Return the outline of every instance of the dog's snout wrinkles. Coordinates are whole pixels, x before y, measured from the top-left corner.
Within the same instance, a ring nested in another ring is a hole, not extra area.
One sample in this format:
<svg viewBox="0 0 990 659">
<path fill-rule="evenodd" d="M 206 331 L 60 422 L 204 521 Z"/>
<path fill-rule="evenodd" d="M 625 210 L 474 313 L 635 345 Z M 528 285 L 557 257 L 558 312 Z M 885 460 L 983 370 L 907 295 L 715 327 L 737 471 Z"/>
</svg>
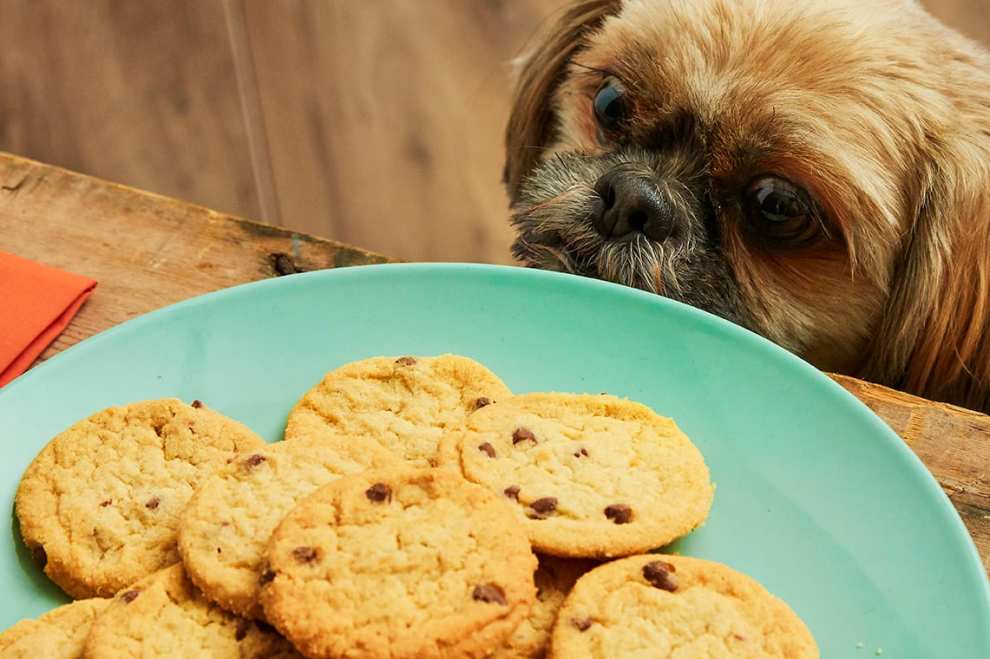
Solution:
<svg viewBox="0 0 990 659">
<path fill-rule="evenodd" d="M 599 178 L 594 187 L 601 201 L 593 218 L 593 224 L 600 235 L 607 239 L 620 239 L 634 233 L 639 232 L 656 241 L 665 241 L 672 233 L 674 219 L 671 215 L 669 204 L 665 203 L 655 184 L 643 177 L 618 169 L 613 169 Z"/>
</svg>

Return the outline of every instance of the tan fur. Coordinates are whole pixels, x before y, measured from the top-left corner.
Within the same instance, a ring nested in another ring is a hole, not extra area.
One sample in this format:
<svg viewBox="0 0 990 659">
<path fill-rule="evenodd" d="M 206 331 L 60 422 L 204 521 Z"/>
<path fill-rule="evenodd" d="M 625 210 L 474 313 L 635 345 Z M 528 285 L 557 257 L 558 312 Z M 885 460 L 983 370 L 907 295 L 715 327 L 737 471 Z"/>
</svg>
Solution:
<svg viewBox="0 0 990 659">
<path fill-rule="evenodd" d="M 554 153 L 601 154 L 610 147 L 598 143 L 591 102 L 606 70 L 623 77 L 633 103 L 630 130 L 633 136 L 687 113 L 699 122 L 723 238 L 722 253 L 728 259 L 755 330 L 825 368 L 852 373 L 929 397 L 985 409 L 990 405 L 990 341 L 985 336 L 990 313 L 990 57 L 976 45 L 940 24 L 912 1 L 894 0 L 599 0 L 577 3 L 552 26 L 524 61 L 507 134 L 507 188 L 518 211 L 521 185 L 539 163 Z M 754 175 L 775 172 L 803 185 L 829 213 L 829 239 L 802 250 L 776 251 L 753 241 L 744 231 L 737 193 Z"/>
</svg>

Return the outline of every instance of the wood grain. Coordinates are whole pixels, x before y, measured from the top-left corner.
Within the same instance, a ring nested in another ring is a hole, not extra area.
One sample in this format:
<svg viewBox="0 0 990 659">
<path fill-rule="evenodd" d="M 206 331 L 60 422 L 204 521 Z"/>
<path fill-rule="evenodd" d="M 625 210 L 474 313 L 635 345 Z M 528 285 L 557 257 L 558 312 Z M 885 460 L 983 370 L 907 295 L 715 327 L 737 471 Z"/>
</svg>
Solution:
<svg viewBox="0 0 990 659">
<path fill-rule="evenodd" d="M 317 238 L 243 220 L 186 203 L 146 193 L 0 153 L 0 249 L 98 279 L 100 285 L 68 329 L 44 355 L 45 359 L 85 338 L 135 316 L 199 294 L 300 269 L 328 268 L 386 261 L 384 257 Z M 933 402 L 846 377 L 832 376 L 884 419 L 909 445 L 933 473 L 955 505 L 974 538 L 986 566 L 990 569 L 990 416 Z"/>
<path fill-rule="evenodd" d="M 222 5 L 216 1 L 184 0 L 153 2 L 34 0 L 0 0 L 0 148 L 110 179 L 257 217 L 259 209 Z"/>
<path fill-rule="evenodd" d="M 247 22 L 283 218 L 287 226 L 331 236 L 405 259 L 508 262 L 510 239 L 506 199 L 500 185 L 503 129 L 508 112 L 510 81 L 509 62 L 527 37 L 560 0 L 489 2 L 394 0 L 386 2 L 316 2 L 293 0 L 280 2 L 247 2 Z"/>
</svg>

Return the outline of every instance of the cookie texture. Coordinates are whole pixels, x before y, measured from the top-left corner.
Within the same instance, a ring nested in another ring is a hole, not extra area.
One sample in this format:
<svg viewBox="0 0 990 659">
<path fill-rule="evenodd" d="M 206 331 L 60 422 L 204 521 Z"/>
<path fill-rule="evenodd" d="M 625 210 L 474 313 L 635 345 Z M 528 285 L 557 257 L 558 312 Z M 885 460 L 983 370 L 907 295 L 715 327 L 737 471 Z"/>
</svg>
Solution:
<svg viewBox="0 0 990 659">
<path fill-rule="evenodd" d="M 350 363 L 327 374 L 321 382 L 304 396 L 290 413 L 285 433 L 285 440 L 316 440 L 328 436 L 342 436 L 359 440 L 371 437 L 400 457 L 419 466 L 428 466 L 435 461 L 438 444 L 444 433 L 462 425 L 467 415 L 491 402 L 509 397 L 511 393 L 498 377 L 482 365 L 468 358 L 454 355 L 443 355 L 435 357 L 378 357 Z"/>
<path fill-rule="evenodd" d="M 94 598 L 75 602 L 53 609 L 36 619 L 22 620 L 0 634 L 0 659 L 76 659 L 82 656 L 85 642 L 95 619 L 109 603 L 108 599 Z"/>
<path fill-rule="evenodd" d="M 179 514 L 202 481 L 235 452 L 265 446 L 264 442 L 246 427 L 198 404 L 190 406 L 172 398 L 109 408 L 73 425 L 48 443 L 24 473 L 16 495 L 15 508 L 23 539 L 47 575 L 73 598 L 109 596 L 138 579 L 179 560 L 175 534 Z"/>
<path fill-rule="evenodd" d="M 533 575 L 537 563 L 511 509 L 498 497 L 449 471 L 400 467 L 344 477 L 316 491 L 292 510 L 274 532 L 267 553 L 268 565 L 262 575 L 261 599 L 268 619 L 307 656 L 339 658 L 483 657 L 506 641 L 530 609 L 535 596 Z"/>
<path fill-rule="evenodd" d="M 181 565 L 172 565 L 122 590 L 97 619 L 86 642 L 85 655 L 88 659 L 179 657 L 210 657 L 214 659 L 296 659 L 301 657 L 287 641 L 266 625 L 240 618 L 206 601 L 185 575 Z"/>
<path fill-rule="evenodd" d="M 232 461 L 218 469 L 193 496 L 182 515 L 178 529 L 178 547 L 187 573 L 208 599 L 239 615 L 262 619 L 263 613 L 257 599 L 259 578 L 265 549 L 274 528 L 301 498 L 323 485 L 343 475 L 357 473 L 367 468 L 398 464 L 399 460 L 388 451 L 371 441 L 364 443 L 348 442 L 335 449 L 328 444 L 314 444 L 282 442 L 237 455 Z"/>
<path fill-rule="evenodd" d="M 464 431 L 446 438 L 440 452 L 441 461 L 454 466 L 470 481 L 481 484 L 511 503 L 537 551 L 557 556 L 609 558 L 650 551 L 690 532 L 706 519 L 712 503 L 714 489 L 701 453 L 670 419 L 659 416 L 643 405 L 611 396 L 547 393 L 519 395 L 485 407 L 468 416 Z"/>
<path fill-rule="evenodd" d="M 785 603 L 768 592 L 754 580 L 721 564 L 688 557 L 653 554 L 627 558 L 603 565 L 584 575 L 576 584 L 561 609 L 553 632 L 550 656 L 555 659 L 649 656 L 657 659 L 688 657 L 774 659 L 815 659 L 820 656 L 817 646 L 807 627 Z"/>
<path fill-rule="evenodd" d="M 500 648 L 490 655 L 490 659 L 539 659 L 544 657 L 549 646 L 551 632 L 559 610 L 578 578 L 595 567 L 597 563 L 589 560 L 573 559 L 565 559 L 542 555 L 538 556 L 539 564 L 534 576 L 537 589 L 536 600 L 527 616 L 514 631 L 510 637 Z"/>
</svg>

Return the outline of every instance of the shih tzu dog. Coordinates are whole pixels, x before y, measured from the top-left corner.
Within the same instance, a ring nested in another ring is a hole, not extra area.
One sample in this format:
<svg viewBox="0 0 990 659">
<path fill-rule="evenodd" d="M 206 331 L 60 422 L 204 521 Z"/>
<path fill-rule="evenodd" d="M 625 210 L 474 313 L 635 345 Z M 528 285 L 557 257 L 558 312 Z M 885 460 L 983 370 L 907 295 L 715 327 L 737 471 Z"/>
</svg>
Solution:
<svg viewBox="0 0 990 659">
<path fill-rule="evenodd" d="M 571 5 L 522 58 L 507 138 L 506 181 L 517 231 L 514 254 L 527 265 L 601 278 L 647 290 L 705 309 L 759 333 L 823 368 L 855 375 L 932 398 L 987 410 L 990 400 L 990 56 L 971 41 L 943 26 L 912 0 L 584 0 Z"/>
</svg>

